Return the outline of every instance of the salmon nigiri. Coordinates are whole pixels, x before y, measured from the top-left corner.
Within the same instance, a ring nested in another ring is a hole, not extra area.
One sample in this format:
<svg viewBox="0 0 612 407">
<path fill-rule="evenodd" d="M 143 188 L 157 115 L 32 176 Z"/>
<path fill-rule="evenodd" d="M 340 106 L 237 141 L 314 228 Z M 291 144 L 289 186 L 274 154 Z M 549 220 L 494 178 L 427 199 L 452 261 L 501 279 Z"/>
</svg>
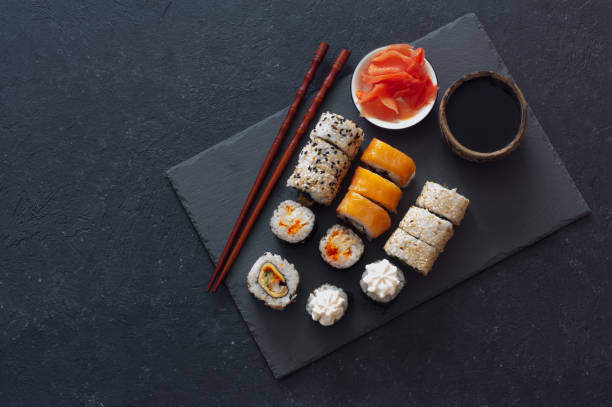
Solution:
<svg viewBox="0 0 612 407">
<path fill-rule="evenodd" d="M 392 182 L 377 174 L 362 167 L 358 167 L 355 172 L 350 185 L 349 190 L 357 193 L 381 205 L 391 212 L 395 212 L 398 203 L 402 195 L 401 189 Z"/>
<path fill-rule="evenodd" d="M 397 185 L 401 188 L 406 187 L 414 177 L 416 170 L 415 163 L 410 157 L 399 150 L 375 138 L 374 137 L 368 146 L 361 156 L 361 160 L 377 172 L 381 173 L 389 178 Z"/>
<path fill-rule="evenodd" d="M 339 217 L 348 221 L 365 234 L 370 239 L 376 238 L 390 228 L 391 224 L 391 220 L 387 211 L 375 203 L 364 197 L 354 192 L 349 191 L 339 205 L 336 211 Z"/>
</svg>

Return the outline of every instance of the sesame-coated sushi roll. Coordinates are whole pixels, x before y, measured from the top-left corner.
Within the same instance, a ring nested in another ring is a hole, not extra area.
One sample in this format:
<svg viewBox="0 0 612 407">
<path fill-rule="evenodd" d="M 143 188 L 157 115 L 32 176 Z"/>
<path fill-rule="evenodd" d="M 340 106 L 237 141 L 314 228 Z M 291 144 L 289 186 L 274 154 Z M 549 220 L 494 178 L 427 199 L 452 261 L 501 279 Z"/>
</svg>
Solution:
<svg viewBox="0 0 612 407">
<path fill-rule="evenodd" d="M 287 200 L 280 203 L 274 212 L 270 220 L 270 230 L 280 239 L 292 243 L 296 243 L 304 241 L 312 232 L 315 222 L 315 215 L 310 209 L 297 202 L 291 200 Z"/>
<path fill-rule="evenodd" d="M 406 187 L 415 176 L 416 169 L 414 161 L 410 157 L 399 150 L 375 138 L 374 138 L 363 153 L 360 159 L 375 171 L 386 176 L 401 188 Z"/>
<path fill-rule="evenodd" d="M 397 206 L 402 196 L 402 192 L 400 188 L 392 182 L 375 173 L 368 170 L 362 167 L 358 167 L 355 172 L 350 185 L 349 190 L 357 193 L 381 205 L 391 212 L 395 212 Z"/>
<path fill-rule="evenodd" d="M 326 233 L 321 240 L 319 244 L 319 250 L 324 261 L 333 267 L 340 269 L 348 268 L 354 265 L 359 259 L 363 253 L 365 247 L 362 241 L 358 235 L 348 228 L 339 225 L 335 225 L 328 229 Z"/>
<path fill-rule="evenodd" d="M 452 223 L 435 215 L 424 209 L 418 207 L 412 206 L 407 212 L 400 223 L 399 227 L 411 235 L 438 249 L 439 251 L 443 251 L 446 244 L 453 235 L 453 227 Z"/>
<path fill-rule="evenodd" d="M 348 297 L 345 291 L 338 287 L 328 284 L 324 284 L 312 292 L 309 296 L 306 306 L 306 310 L 313 320 L 318 322 L 323 326 L 331 326 L 343 317 L 348 307 Z"/>
<path fill-rule="evenodd" d="M 352 160 L 355 158 L 359 151 L 360 146 L 363 140 L 363 130 L 357 126 L 352 120 L 349 120 L 340 115 L 334 113 L 326 112 L 321 115 L 321 117 L 311 133 L 310 137 L 322 139 L 332 144 L 344 152 Z"/>
<path fill-rule="evenodd" d="M 305 193 L 317 203 L 325 205 L 329 205 L 335 197 L 339 189 L 340 185 L 350 166 L 350 161 L 347 155 L 337 148 L 325 141 L 318 139 L 313 139 L 300 152 L 297 165 L 287 182 L 287 186 L 295 188 Z"/>
<path fill-rule="evenodd" d="M 423 275 L 427 275 L 430 271 L 437 258 L 439 253 L 436 248 L 412 236 L 400 228 L 397 228 L 393 233 L 385 244 L 384 249 L 387 254 L 398 259 L 407 265 L 413 268 Z"/>
<path fill-rule="evenodd" d="M 299 275 L 293 264 L 284 259 L 280 256 L 267 252 L 256 261 L 247 275 L 247 283 L 249 291 L 257 298 L 264 302 L 267 306 L 280 311 L 297 298 L 297 289 L 299 282 Z"/>
<path fill-rule="evenodd" d="M 434 182 L 427 181 L 424 186 L 419 196 L 416 201 L 416 205 L 445 218 L 449 220 L 456 225 L 460 225 L 469 204 L 469 199 L 456 192 L 456 189 L 448 189 Z"/>
<path fill-rule="evenodd" d="M 405 278 L 403 272 L 386 259 L 384 259 L 367 265 L 360 281 L 360 286 L 363 292 L 374 301 L 382 303 L 387 303 L 396 298 L 403 288 L 405 284 Z"/>
<path fill-rule="evenodd" d="M 349 222 L 359 230 L 366 234 L 367 238 L 370 240 L 379 236 L 389 229 L 391 225 L 391 219 L 386 210 L 368 199 L 354 192 L 349 191 L 340 203 L 336 210 L 338 217 Z"/>
</svg>

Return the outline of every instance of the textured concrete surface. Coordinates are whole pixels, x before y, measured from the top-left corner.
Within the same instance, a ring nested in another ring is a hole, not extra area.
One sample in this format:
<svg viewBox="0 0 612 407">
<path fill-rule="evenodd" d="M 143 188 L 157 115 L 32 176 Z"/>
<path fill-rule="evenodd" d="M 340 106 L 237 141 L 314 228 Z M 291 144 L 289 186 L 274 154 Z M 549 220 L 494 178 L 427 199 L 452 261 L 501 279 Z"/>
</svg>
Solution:
<svg viewBox="0 0 612 407">
<path fill-rule="evenodd" d="M 605 405 L 612 396 L 612 258 L 612 178 L 609 161 L 612 151 L 612 49 L 612 6 L 608 1 L 552 2 L 426 1 L 404 2 L 261 2 L 145 1 L 8 1 L 0 3 L 0 42 L 3 52 L 0 74 L 0 406 L 88 405 L 329 405 L 333 404 L 384 405 Z M 274 381 L 226 291 L 210 297 L 201 294 L 213 268 L 163 174 L 166 169 L 287 105 L 318 40 L 330 41 L 332 56 L 342 46 L 364 51 L 386 43 L 414 39 L 469 11 L 476 12 L 530 103 L 593 212 L 591 216 L 525 250 L 466 283 L 282 381 Z"/>
</svg>

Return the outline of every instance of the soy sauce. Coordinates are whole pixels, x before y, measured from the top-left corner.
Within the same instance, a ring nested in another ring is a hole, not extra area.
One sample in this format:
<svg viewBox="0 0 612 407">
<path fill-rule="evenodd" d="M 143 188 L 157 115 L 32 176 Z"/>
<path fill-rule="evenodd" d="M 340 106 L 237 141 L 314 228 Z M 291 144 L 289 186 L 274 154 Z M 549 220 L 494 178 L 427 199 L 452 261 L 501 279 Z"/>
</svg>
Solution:
<svg viewBox="0 0 612 407">
<path fill-rule="evenodd" d="M 487 77 L 480 77 L 465 82 L 458 87 L 451 96 L 446 107 L 446 119 L 453 136 L 464 146 L 475 151 L 486 153 L 498 150 L 509 144 L 517 134 L 521 120 L 521 113 L 519 101 L 508 85 L 496 79 Z"/>
</svg>

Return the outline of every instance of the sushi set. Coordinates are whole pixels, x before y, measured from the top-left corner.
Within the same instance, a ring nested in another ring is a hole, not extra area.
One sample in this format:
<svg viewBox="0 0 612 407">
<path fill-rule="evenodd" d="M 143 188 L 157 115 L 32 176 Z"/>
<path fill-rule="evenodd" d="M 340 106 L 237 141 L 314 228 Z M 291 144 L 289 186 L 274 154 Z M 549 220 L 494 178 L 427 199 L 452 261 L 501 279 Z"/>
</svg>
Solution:
<svg viewBox="0 0 612 407">
<path fill-rule="evenodd" d="M 470 144 L 466 151 L 457 151 L 446 137 L 443 121 L 454 131 L 453 98 L 445 99 L 453 84 L 473 72 L 496 72 L 509 79 L 510 75 L 475 15 L 469 14 L 416 41 L 406 41 L 412 48 L 377 48 L 377 52 L 352 49 L 356 65 L 347 64 L 329 90 L 278 177 L 238 254 L 234 257 L 224 282 L 275 377 L 281 378 L 386 323 L 590 212 L 534 114 L 516 97 L 518 114 L 527 113 L 530 119 L 511 121 L 513 127 L 524 130 L 521 141 L 492 162 L 486 157 L 468 155 L 479 145 L 452 130 L 458 145 Z M 215 265 L 224 257 L 226 242 L 272 139 L 287 116 L 287 108 L 169 170 L 167 176 Z M 407 75 L 415 74 L 415 62 L 425 67 L 414 86 L 422 90 L 420 96 L 403 98 Z M 407 127 L 379 126 L 374 122 L 398 123 L 416 117 L 422 108 L 431 112 Z M 396 335 L 411 335 L 417 327 L 393 324 Z M 364 72 L 371 88 L 355 82 L 354 74 Z M 297 110 L 296 117 L 308 114 L 306 105 Z M 435 70 L 435 77 L 430 76 L 428 65 Z"/>
</svg>

